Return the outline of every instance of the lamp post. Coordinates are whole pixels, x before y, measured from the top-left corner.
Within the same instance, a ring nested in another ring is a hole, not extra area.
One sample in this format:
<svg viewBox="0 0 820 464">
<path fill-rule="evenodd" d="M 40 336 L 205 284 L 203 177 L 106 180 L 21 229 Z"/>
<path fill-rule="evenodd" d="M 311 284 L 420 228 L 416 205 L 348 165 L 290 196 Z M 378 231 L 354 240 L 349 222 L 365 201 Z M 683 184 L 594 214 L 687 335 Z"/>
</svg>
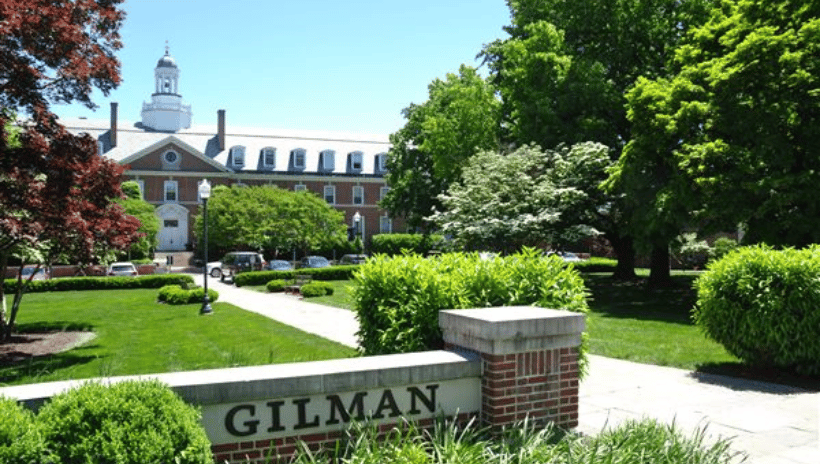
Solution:
<svg viewBox="0 0 820 464">
<path fill-rule="evenodd" d="M 212 310 L 208 294 L 208 227 L 207 202 L 211 193 L 211 186 L 207 179 L 203 179 L 198 185 L 198 192 L 203 204 L 204 249 L 204 268 L 203 272 L 204 278 L 204 290 L 203 303 L 200 311 L 200 315 L 212 314 Z"/>
<path fill-rule="evenodd" d="M 360 227 L 361 217 L 360 212 L 356 211 L 353 216 L 354 228 L 354 239 L 360 236 Z M 361 251 L 362 250 L 357 250 L 356 249 L 357 253 Z"/>
</svg>

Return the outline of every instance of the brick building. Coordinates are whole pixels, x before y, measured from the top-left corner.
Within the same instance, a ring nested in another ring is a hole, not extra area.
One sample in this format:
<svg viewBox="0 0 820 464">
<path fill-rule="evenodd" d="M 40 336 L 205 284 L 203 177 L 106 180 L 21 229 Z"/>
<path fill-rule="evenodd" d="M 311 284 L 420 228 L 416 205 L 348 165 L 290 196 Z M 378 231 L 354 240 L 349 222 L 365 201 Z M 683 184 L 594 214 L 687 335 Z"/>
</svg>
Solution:
<svg viewBox="0 0 820 464">
<path fill-rule="evenodd" d="M 158 251 L 186 250 L 193 242 L 193 217 L 200 205 L 196 185 L 206 177 L 213 185 L 274 185 L 281 188 L 314 192 L 343 213 L 349 226 L 354 227 L 353 216 L 358 211 L 360 215 L 359 231 L 366 244 L 373 234 L 392 232 L 399 225 L 375 204 L 388 191 L 384 177 L 386 156 L 389 147 L 388 136 L 358 136 L 350 134 L 229 127 L 224 109 L 213 115 L 213 125 L 192 125 L 192 111 L 179 92 L 179 68 L 167 50 L 155 68 L 155 89 L 150 102 L 144 102 L 139 123 L 119 122 L 118 103 L 111 103 L 110 120 L 68 119 L 60 121 L 73 133 L 88 133 L 97 140 L 100 154 L 128 167 L 125 176 L 139 183 L 144 199 L 155 206 L 160 222 Z"/>
</svg>

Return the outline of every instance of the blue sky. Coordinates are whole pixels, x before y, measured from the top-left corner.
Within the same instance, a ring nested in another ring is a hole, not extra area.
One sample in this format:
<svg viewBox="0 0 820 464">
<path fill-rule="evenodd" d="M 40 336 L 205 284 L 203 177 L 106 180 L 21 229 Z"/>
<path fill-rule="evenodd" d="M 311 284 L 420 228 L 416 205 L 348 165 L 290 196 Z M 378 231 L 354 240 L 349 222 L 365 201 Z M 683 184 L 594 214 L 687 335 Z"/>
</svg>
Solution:
<svg viewBox="0 0 820 464">
<path fill-rule="evenodd" d="M 60 116 L 108 119 L 109 101 L 119 102 L 119 121 L 139 121 L 142 102 L 151 99 L 155 63 L 164 53 L 166 39 L 180 69 L 180 93 L 193 109 L 193 124 L 215 124 L 217 109 L 225 109 L 228 126 L 256 127 L 389 134 L 404 126 L 401 110 L 410 104 L 425 102 L 428 83 L 457 70 L 460 64 L 479 65 L 475 57 L 484 44 L 506 36 L 501 27 L 509 23 L 509 11 L 504 0 L 358 0 L 342 1 L 320 0 L 125 0 L 127 18 L 121 30 L 124 46 L 117 55 L 122 63 L 122 85 L 107 97 L 97 93 L 94 101 L 101 107 L 94 112 L 80 105 L 53 107 Z"/>
</svg>

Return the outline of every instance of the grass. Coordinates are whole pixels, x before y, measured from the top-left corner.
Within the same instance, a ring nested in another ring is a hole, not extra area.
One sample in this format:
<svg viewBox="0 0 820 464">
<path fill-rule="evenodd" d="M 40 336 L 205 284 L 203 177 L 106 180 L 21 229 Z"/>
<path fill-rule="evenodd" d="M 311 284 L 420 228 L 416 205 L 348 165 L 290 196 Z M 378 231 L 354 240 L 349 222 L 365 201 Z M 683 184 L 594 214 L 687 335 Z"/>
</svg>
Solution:
<svg viewBox="0 0 820 464">
<path fill-rule="evenodd" d="M 679 273 L 672 276 L 673 284 L 669 288 L 657 289 L 648 289 L 643 281 L 617 281 L 610 278 L 608 274 L 587 274 L 583 276 L 590 293 L 588 300 L 590 308 L 588 327 L 592 354 L 650 364 L 676 367 L 692 370 L 706 364 L 733 363 L 740 361 L 730 354 L 719 344 L 706 338 L 692 322 L 690 315 L 696 299 L 696 295 L 692 285 L 698 274 L 690 273 Z"/>
<path fill-rule="evenodd" d="M 8 385 L 105 376 L 130 375 L 340 358 L 355 356 L 355 350 L 334 342 L 301 331 L 226 303 L 213 303 L 213 315 L 199 316 L 199 304 L 173 306 L 156 303 L 157 290 L 106 290 L 98 291 L 54 292 L 25 295 L 18 320 L 18 328 L 20 332 L 62 330 L 92 330 L 98 336 L 90 343 L 66 352 L 11 365 L 0 365 L 0 384 Z"/>
</svg>

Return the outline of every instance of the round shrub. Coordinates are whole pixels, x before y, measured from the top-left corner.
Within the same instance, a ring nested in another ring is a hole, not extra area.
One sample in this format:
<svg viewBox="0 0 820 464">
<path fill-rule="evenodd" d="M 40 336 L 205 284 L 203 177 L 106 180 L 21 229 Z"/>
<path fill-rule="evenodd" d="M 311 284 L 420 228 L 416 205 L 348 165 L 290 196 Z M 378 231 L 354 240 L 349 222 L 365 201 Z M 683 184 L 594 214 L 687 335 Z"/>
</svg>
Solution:
<svg viewBox="0 0 820 464">
<path fill-rule="evenodd" d="M 799 250 L 789 249 L 778 251 L 762 246 L 737 249 L 709 266 L 708 270 L 695 283 L 698 299 L 693 312 L 693 319 L 706 335 L 721 344 L 731 353 L 749 364 L 779 368 L 803 374 L 820 375 L 820 247 Z"/>
<path fill-rule="evenodd" d="M 329 295 L 333 295 L 333 289 L 332 285 L 326 282 L 318 281 L 314 281 L 307 284 L 301 286 L 300 291 L 303 297 L 307 298 L 314 297 Z"/>
<path fill-rule="evenodd" d="M 45 440 L 56 457 L 56 462 L 70 463 L 89 463 L 93 462 L 117 464 L 160 463 L 213 463 L 209 441 L 201 425 L 198 411 L 184 402 L 167 387 L 155 381 L 127 381 L 107 386 L 97 383 L 87 383 L 80 387 L 55 396 L 41 409 L 36 419 L 42 428 Z"/>
<path fill-rule="evenodd" d="M 280 279 L 275 279 L 270 281 L 266 283 L 266 288 L 268 292 L 283 292 L 287 284 L 284 280 Z"/>
<path fill-rule="evenodd" d="M 188 299 L 188 303 L 198 303 L 203 301 L 204 295 L 204 287 L 198 287 L 192 289 L 188 291 L 189 294 Z M 217 291 L 209 288 L 208 293 L 209 301 L 214 302 L 218 300 L 219 296 Z"/>
<path fill-rule="evenodd" d="M 15 400 L 0 396 L 0 463 L 29 463 L 40 462 L 37 460 L 47 461 L 44 441 L 41 433 L 35 422 L 33 413 L 26 409 Z"/>
<path fill-rule="evenodd" d="M 161 288 L 158 293 L 158 301 L 173 305 L 181 305 L 201 302 L 204 297 L 204 288 L 200 287 L 189 289 L 184 289 L 178 285 L 168 285 Z M 208 289 L 208 294 L 210 302 L 216 301 L 219 296 L 218 292 L 212 289 Z"/>
<path fill-rule="evenodd" d="M 378 255 L 363 264 L 355 275 L 353 292 L 354 308 L 360 325 L 359 342 L 366 355 L 421 351 L 442 348 L 443 342 L 438 322 L 439 310 L 528 305 L 586 313 L 588 309 L 584 284 L 578 272 L 565 264 L 558 256 L 544 257 L 535 250 L 525 250 L 518 254 L 484 261 L 477 253 L 450 253 L 427 258 L 415 254 L 392 257 Z M 585 365 L 586 344 L 581 347 L 581 367 Z"/>
</svg>

